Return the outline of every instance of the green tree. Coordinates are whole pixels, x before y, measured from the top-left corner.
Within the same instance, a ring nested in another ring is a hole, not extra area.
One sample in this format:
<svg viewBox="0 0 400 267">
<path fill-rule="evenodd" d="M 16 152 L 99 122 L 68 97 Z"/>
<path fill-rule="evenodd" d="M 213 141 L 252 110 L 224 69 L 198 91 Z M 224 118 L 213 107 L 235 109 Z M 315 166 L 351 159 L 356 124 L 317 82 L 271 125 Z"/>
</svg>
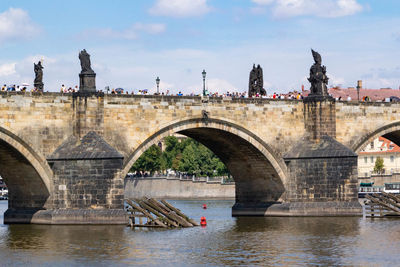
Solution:
<svg viewBox="0 0 400 267">
<path fill-rule="evenodd" d="M 164 158 L 166 162 L 167 168 L 171 168 L 172 164 L 172 162 L 175 158 L 177 153 L 176 149 L 177 149 L 179 142 L 179 140 L 174 136 L 169 136 L 164 139 L 164 143 L 165 147 L 163 154 L 163 158 Z"/>
<path fill-rule="evenodd" d="M 172 162 L 172 164 L 170 168 L 174 170 L 178 170 L 179 169 L 179 165 L 182 158 L 182 153 L 181 155 L 180 153 L 176 155 Z"/>
<path fill-rule="evenodd" d="M 374 172 L 378 173 L 382 173 L 384 169 L 384 161 L 381 157 L 377 157 L 376 162 L 375 160 Z"/>
<path fill-rule="evenodd" d="M 195 175 L 200 172 L 200 169 L 198 157 L 198 151 L 197 147 L 192 144 L 188 144 L 190 145 L 187 145 L 182 153 L 182 157 L 179 162 L 178 166 L 178 170 L 182 172 L 185 172 L 190 175 Z"/>
<path fill-rule="evenodd" d="M 214 174 L 214 170 L 216 169 L 217 163 L 219 160 L 213 153 L 213 152 L 203 145 L 198 143 L 197 142 L 198 148 L 198 157 L 200 170 L 200 174 L 203 176 L 213 176 Z"/>
<path fill-rule="evenodd" d="M 218 176 L 222 176 L 229 175 L 229 172 L 226 166 L 218 159 L 218 161 L 216 167 L 216 171 Z"/>
<path fill-rule="evenodd" d="M 148 171 L 152 173 L 159 170 L 173 169 L 188 173 L 189 175 L 208 176 L 213 176 L 217 175 L 220 176 L 229 174 L 229 173 L 226 167 L 212 151 L 200 143 L 190 138 L 186 138 L 180 141 L 174 136 L 169 136 L 164 139 L 164 149 L 163 153 L 158 146 L 152 146 L 136 161 L 131 170 L 132 171 Z"/>
<path fill-rule="evenodd" d="M 152 174 L 156 171 L 160 171 L 162 166 L 162 162 L 161 158 L 162 154 L 161 149 L 156 145 L 152 145 L 151 147 L 142 154 L 134 164 L 131 169 L 131 172 L 142 171 L 147 171 L 151 173 L 149 174 Z"/>
<path fill-rule="evenodd" d="M 228 172 L 224 164 L 213 153 L 213 152 L 203 145 L 196 141 L 191 139 L 184 143 L 186 145 L 182 153 L 182 157 L 181 157 L 178 170 L 193 175 L 193 174 L 201 176 L 227 175 Z"/>
</svg>

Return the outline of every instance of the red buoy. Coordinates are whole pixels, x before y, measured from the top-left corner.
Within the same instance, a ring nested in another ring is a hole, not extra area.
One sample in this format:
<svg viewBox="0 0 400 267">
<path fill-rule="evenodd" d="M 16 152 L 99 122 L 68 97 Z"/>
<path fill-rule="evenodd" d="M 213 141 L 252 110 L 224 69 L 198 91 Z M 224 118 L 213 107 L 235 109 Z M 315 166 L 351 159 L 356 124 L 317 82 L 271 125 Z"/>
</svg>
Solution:
<svg viewBox="0 0 400 267">
<path fill-rule="evenodd" d="M 203 209 L 207 209 L 207 205 L 205 204 L 203 204 Z"/>
<path fill-rule="evenodd" d="M 200 220 L 200 225 L 202 226 L 206 226 L 207 224 L 206 219 L 203 215 Z"/>
</svg>

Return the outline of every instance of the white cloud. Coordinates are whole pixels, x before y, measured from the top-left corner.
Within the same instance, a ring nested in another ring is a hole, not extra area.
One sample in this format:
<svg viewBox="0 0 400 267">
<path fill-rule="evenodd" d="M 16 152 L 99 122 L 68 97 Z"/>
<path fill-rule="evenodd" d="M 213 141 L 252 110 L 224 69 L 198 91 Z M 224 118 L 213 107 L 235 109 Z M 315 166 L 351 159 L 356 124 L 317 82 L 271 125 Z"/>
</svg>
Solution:
<svg viewBox="0 0 400 267">
<path fill-rule="evenodd" d="M 149 10 L 150 14 L 155 15 L 178 17 L 200 16 L 208 13 L 211 9 L 207 4 L 207 0 L 157 0 L 156 4 Z"/>
<path fill-rule="evenodd" d="M 355 0 L 251 0 L 258 5 L 270 5 L 272 13 L 274 17 L 281 18 L 299 16 L 311 16 L 332 18 L 345 16 L 352 15 L 359 12 L 363 10 L 363 7 Z"/>
<path fill-rule="evenodd" d="M 136 23 L 123 30 L 118 31 L 111 28 L 96 29 L 86 30 L 79 35 L 79 37 L 85 37 L 94 36 L 102 38 L 120 39 L 124 39 L 129 40 L 137 39 L 140 34 L 141 33 L 154 34 L 152 35 L 158 34 L 164 32 L 166 28 L 165 24 L 156 24 L 158 23 L 152 24 Z"/>
<path fill-rule="evenodd" d="M 400 66 L 393 66 L 389 67 L 378 68 L 374 67 L 369 70 L 364 75 L 360 76 L 363 81 L 363 88 L 383 88 L 387 87 L 395 89 L 400 89 Z"/>
<path fill-rule="evenodd" d="M 73 58 L 71 54 L 63 56 L 48 57 L 44 55 L 32 55 L 24 58 L 13 63 L 5 64 L 0 66 L 0 70 L 1 84 L 19 84 L 26 83 L 33 86 L 34 75 L 34 63 L 37 63 L 40 59 L 43 63 L 44 69 L 43 81 L 44 81 L 46 91 L 58 91 L 62 83 L 68 84 L 70 86 L 74 85 L 78 83 L 79 64 L 79 60 L 69 61 Z"/>
<path fill-rule="evenodd" d="M 0 65 L 0 76 L 8 76 L 16 73 L 15 67 L 16 65 L 16 63 L 8 63 Z"/>
<path fill-rule="evenodd" d="M 39 27 L 34 23 L 32 21 L 27 12 L 21 9 L 17 8 L 9 8 L 8 10 L 0 14 L 0 44 L 7 42 L 23 40 L 27 40 L 32 38 L 36 35 L 40 33 Z"/>
<path fill-rule="evenodd" d="M 336 77 L 335 75 L 331 74 L 328 73 L 327 75 L 329 78 L 329 86 L 342 86 L 347 83 L 346 82 L 344 78 L 342 77 Z"/>
</svg>

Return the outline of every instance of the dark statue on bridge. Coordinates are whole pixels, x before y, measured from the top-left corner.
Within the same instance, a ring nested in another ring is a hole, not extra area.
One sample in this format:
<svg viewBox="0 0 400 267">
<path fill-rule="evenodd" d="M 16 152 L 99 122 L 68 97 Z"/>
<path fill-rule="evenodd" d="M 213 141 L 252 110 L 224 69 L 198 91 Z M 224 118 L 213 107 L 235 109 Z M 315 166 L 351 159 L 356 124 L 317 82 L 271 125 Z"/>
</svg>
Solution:
<svg viewBox="0 0 400 267">
<path fill-rule="evenodd" d="M 310 95 L 317 95 L 328 96 L 327 84 L 329 79 L 326 74 L 326 67 L 320 64 L 322 63 L 321 55 L 317 52 L 312 49 L 311 49 L 313 57 L 315 62 L 310 69 L 310 78 L 308 78 L 308 79 L 311 84 Z"/>
<path fill-rule="evenodd" d="M 92 94 L 96 93 L 96 88 L 95 81 L 96 73 L 92 70 L 91 65 L 90 56 L 84 48 L 79 54 L 79 56 L 81 67 L 81 72 L 79 75 L 80 79 L 80 83 L 79 92 L 82 94 Z"/>
<path fill-rule="evenodd" d="M 41 63 L 41 61 L 39 61 L 36 65 L 34 62 L 34 71 L 35 73 L 34 86 L 37 90 L 42 91 L 43 91 L 44 84 L 43 83 L 43 67 Z"/>
<path fill-rule="evenodd" d="M 263 71 L 259 64 L 256 68 L 254 63 L 253 66 L 253 68 L 250 73 L 249 82 L 249 87 L 248 96 L 251 97 L 257 94 L 264 95 L 266 95 L 266 91 L 263 87 Z"/>
<path fill-rule="evenodd" d="M 79 56 L 81 67 L 82 68 L 81 73 L 94 73 L 94 72 L 91 67 L 90 56 L 84 48 L 79 54 Z"/>
</svg>

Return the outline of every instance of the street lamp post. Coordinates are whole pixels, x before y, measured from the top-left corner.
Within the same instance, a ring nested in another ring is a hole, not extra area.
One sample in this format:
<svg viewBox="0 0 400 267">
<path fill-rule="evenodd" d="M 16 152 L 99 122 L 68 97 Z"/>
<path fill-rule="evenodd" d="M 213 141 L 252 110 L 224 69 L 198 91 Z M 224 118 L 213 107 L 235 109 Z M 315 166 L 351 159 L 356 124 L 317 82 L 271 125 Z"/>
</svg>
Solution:
<svg viewBox="0 0 400 267">
<path fill-rule="evenodd" d="M 160 79 L 158 76 L 156 79 L 157 91 L 157 95 L 159 95 L 159 89 Z"/>
<path fill-rule="evenodd" d="M 202 75 L 203 79 L 203 96 L 207 95 L 206 94 L 205 87 L 205 85 L 206 71 L 203 69 Z"/>
</svg>

